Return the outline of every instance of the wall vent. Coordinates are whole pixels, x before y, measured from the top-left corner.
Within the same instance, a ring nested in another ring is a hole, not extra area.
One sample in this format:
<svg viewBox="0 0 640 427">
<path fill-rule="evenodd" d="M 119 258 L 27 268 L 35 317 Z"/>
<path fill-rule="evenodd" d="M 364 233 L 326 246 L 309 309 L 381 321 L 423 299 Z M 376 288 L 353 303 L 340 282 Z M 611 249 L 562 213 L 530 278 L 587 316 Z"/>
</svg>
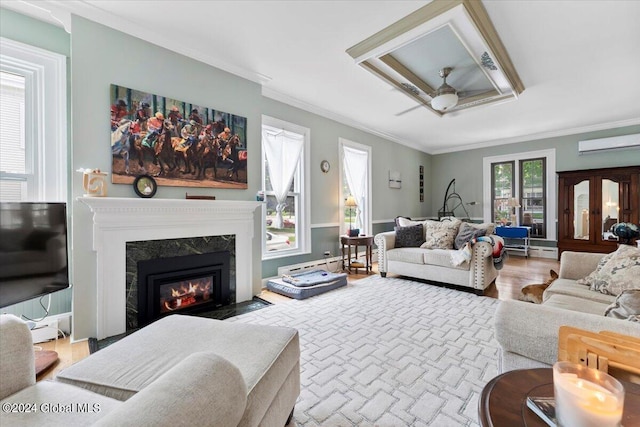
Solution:
<svg viewBox="0 0 640 427">
<path fill-rule="evenodd" d="M 580 155 L 584 154 L 614 150 L 629 149 L 633 148 L 640 149 L 640 134 L 632 134 L 621 136 L 581 141 L 578 142 L 578 151 Z"/>
</svg>

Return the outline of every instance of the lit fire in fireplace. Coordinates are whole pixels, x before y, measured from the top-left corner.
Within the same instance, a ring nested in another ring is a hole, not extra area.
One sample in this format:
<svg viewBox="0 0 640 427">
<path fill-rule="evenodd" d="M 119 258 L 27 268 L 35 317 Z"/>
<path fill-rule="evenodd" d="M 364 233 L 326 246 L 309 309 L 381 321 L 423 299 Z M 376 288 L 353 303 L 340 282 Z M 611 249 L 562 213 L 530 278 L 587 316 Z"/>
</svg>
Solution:
<svg viewBox="0 0 640 427">
<path fill-rule="evenodd" d="M 161 312 L 181 310 L 207 301 L 211 298 L 212 284 L 213 282 L 211 277 L 208 277 L 199 279 L 183 281 L 167 285 L 163 285 L 161 301 Z"/>
</svg>

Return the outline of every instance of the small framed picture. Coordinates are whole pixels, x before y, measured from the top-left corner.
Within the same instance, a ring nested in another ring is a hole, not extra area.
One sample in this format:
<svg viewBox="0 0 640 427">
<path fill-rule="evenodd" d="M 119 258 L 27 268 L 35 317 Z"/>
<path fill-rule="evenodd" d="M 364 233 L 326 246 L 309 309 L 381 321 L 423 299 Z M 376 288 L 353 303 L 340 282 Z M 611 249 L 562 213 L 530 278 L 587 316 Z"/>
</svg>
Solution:
<svg viewBox="0 0 640 427">
<path fill-rule="evenodd" d="M 149 198 L 153 197 L 156 193 L 157 189 L 157 184 L 154 178 L 149 175 L 139 175 L 135 180 L 133 184 L 134 191 L 139 197 L 144 198 Z"/>
</svg>

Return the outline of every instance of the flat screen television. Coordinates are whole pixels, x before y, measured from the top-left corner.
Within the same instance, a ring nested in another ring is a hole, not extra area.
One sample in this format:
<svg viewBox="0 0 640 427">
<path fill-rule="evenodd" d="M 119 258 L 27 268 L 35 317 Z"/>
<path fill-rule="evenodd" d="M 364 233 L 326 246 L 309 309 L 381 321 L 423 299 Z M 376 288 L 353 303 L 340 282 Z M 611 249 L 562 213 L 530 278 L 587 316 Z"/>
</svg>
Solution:
<svg viewBox="0 0 640 427">
<path fill-rule="evenodd" d="M 4 307 L 58 291 L 69 287 L 66 203 L 30 202 L 0 202 L 0 307 Z"/>
</svg>

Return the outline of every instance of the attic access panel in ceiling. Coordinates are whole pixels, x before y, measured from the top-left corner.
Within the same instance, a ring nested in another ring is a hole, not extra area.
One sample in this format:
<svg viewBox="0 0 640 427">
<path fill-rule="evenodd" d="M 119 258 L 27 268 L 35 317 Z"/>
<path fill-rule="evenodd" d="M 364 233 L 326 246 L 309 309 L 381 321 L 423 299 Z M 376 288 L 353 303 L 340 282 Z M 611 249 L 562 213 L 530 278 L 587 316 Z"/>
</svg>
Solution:
<svg viewBox="0 0 640 427">
<path fill-rule="evenodd" d="M 516 99 L 524 87 L 482 4 L 478 1 L 460 0 L 435 0 L 425 6 L 347 50 L 357 63 L 372 72 L 436 114 L 440 115 L 497 102 L 504 102 Z M 456 106 L 444 112 L 432 108 L 431 103 L 443 81 L 439 73 L 445 66 L 453 69 L 447 79 L 447 84 L 455 88 L 459 99 Z"/>
</svg>

